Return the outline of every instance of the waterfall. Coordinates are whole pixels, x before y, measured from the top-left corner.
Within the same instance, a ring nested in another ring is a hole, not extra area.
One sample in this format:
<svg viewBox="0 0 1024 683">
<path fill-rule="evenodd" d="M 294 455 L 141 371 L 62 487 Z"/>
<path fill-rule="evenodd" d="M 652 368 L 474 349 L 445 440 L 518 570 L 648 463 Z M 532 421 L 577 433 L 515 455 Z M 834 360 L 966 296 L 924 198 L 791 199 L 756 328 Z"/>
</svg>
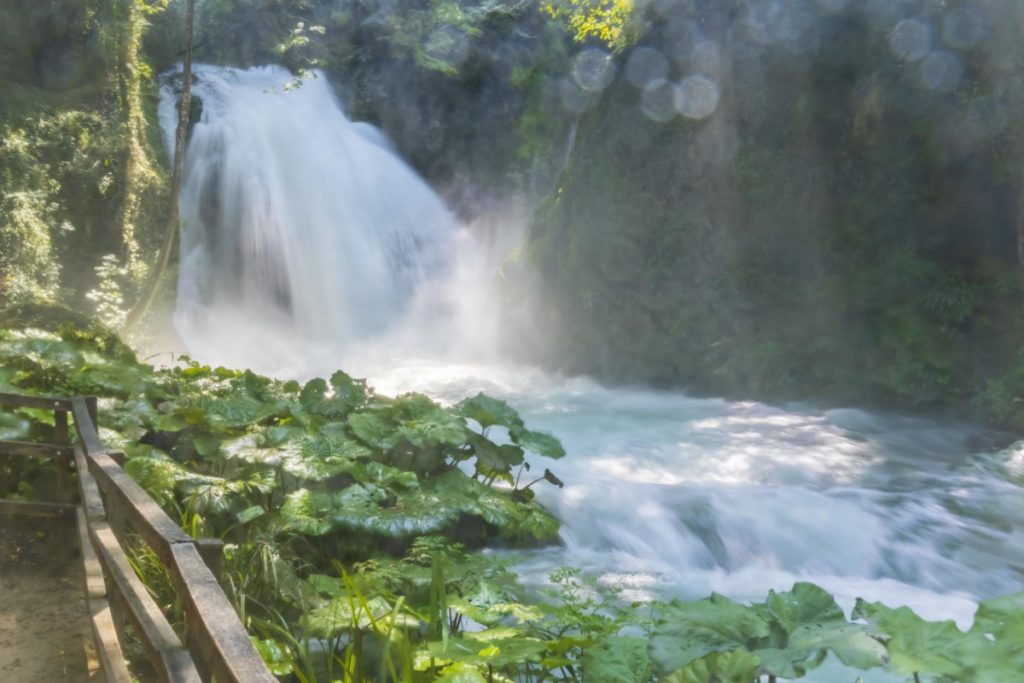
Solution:
<svg viewBox="0 0 1024 683">
<path fill-rule="evenodd" d="M 297 87 L 291 73 L 279 67 L 240 69 L 199 65 L 194 68 L 193 97 L 200 101 L 203 112 L 190 133 L 180 204 L 182 222 L 178 294 L 174 326 L 187 348 L 201 357 L 261 368 L 280 363 L 292 343 L 338 348 L 385 333 L 403 316 L 420 285 L 445 268 L 457 225 L 440 199 L 390 148 L 386 137 L 371 125 L 349 120 L 325 77 L 308 78 Z M 160 116 L 170 146 L 174 128 L 177 97 L 170 81 L 162 87 Z"/>
</svg>

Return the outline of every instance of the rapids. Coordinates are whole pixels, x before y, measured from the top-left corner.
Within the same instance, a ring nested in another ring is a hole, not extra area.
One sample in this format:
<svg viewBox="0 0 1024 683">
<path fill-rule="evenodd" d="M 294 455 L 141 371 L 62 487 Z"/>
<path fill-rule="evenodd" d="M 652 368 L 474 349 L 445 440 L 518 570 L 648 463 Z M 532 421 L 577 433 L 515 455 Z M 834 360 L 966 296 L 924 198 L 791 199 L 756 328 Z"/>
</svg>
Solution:
<svg viewBox="0 0 1024 683">
<path fill-rule="evenodd" d="M 194 93 L 203 103 L 202 118 L 192 131 L 181 208 L 183 223 L 176 330 L 192 354 L 203 361 L 244 366 L 280 376 L 308 377 L 341 368 L 369 380 L 383 394 L 420 390 L 445 403 L 482 391 L 512 402 L 531 426 L 557 434 L 570 454 L 560 462 L 545 463 L 567 484 L 563 490 L 541 486 L 538 497 L 563 523 L 561 547 L 515 553 L 523 580 L 538 583 L 557 565 L 578 565 L 635 600 L 676 595 L 695 598 L 717 591 L 739 599 L 762 599 L 769 588 L 788 589 L 795 580 L 811 580 L 832 591 L 848 610 L 856 597 L 912 607 L 927 619 L 952 618 L 966 626 L 979 599 L 1021 589 L 1024 572 L 1024 447 L 999 448 L 993 437 L 977 427 L 852 410 L 705 399 L 641 388 L 607 388 L 587 378 L 561 376 L 504 362 L 494 355 L 493 299 L 488 286 L 494 264 L 469 232 L 459 228 L 435 194 L 390 149 L 383 135 L 368 125 L 350 122 L 323 76 L 287 92 L 290 74 L 275 67 L 242 70 L 199 66 Z M 164 87 L 161 109 L 166 135 L 173 133 L 175 97 L 170 83 Z M 853 680 L 855 675 L 826 668 L 804 680 Z M 889 680 L 876 672 L 866 680 Z"/>
</svg>

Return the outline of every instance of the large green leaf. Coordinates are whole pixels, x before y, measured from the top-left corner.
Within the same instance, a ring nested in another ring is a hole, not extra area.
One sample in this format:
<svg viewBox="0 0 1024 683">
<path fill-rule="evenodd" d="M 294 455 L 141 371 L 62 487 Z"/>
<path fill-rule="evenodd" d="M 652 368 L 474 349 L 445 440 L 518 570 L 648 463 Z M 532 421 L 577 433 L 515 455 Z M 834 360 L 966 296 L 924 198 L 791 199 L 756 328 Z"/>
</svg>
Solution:
<svg viewBox="0 0 1024 683">
<path fill-rule="evenodd" d="M 981 602 L 976 612 L 973 625 L 971 631 L 992 637 L 997 640 L 1006 639 L 1017 643 L 1024 649 L 1024 591 Z"/>
<path fill-rule="evenodd" d="M 456 613 L 464 615 L 485 626 L 492 626 L 510 618 L 520 622 L 538 621 L 542 616 L 540 610 L 536 607 L 515 602 L 505 602 L 503 594 L 495 593 L 496 600 L 488 600 L 485 592 L 478 589 L 475 594 L 467 598 L 459 595 L 448 596 L 448 607 Z M 481 581 L 478 585 L 487 586 L 487 582 Z"/>
<path fill-rule="evenodd" d="M 524 635 L 521 631 L 515 628 L 498 626 L 480 631 L 463 633 L 461 637 L 451 637 L 446 640 L 431 642 L 426 647 L 433 658 L 447 662 L 460 662 L 498 667 L 521 664 L 527 662 L 539 662 L 546 647 L 542 640 Z"/>
<path fill-rule="evenodd" d="M 467 432 L 464 422 L 458 417 L 442 409 L 439 409 L 418 419 L 405 421 L 398 428 L 398 433 L 416 448 L 429 448 L 440 445 L 460 446 L 466 441 Z"/>
<path fill-rule="evenodd" d="M 387 417 L 375 412 L 364 412 L 350 415 L 348 419 L 349 426 L 353 433 L 362 441 L 371 447 L 383 450 L 389 450 L 395 447 L 401 437 L 393 421 Z"/>
<path fill-rule="evenodd" d="M 965 637 L 953 621 L 927 622 L 907 607 L 889 608 L 877 602 L 872 603 L 858 599 L 853 614 L 853 618 L 861 618 L 879 629 L 882 635 L 888 638 L 887 647 L 890 656 L 889 669 L 900 675 L 940 676 L 947 675 L 955 678 L 963 674 L 963 666 L 955 659 L 954 646 Z"/>
<path fill-rule="evenodd" d="M 513 502 L 507 494 L 486 486 L 457 470 L 452 470 L 429 480 L 430 486 L 422 486 L 409 474 L 379 464 L 354 466 L 353 472 L 364 472 L 368 479 L 376 472 L 377 481 L 354 484 L 338 491 L 328 492 L 300 489 L 289 494 L 282 508 L 282 518 L 291 529 L 311 535 L 322 535 L 340 530 L 360 531 L 390 538 L 403 538 L 408 536 L 441 532 L 465 514 L 478 517 L 500 528 L 504 534 L 513 537 L 551 538 L 558 530 L 558 523 L 536 505 Z"/>
<path fill-rule="evenodd" d="M 203 396 L 189 406 L 183 406 L 182 412 L 190 407 L 199 411 L 205 423 L 216 428 L 238 428 L 260 423 L 279 413 L 281 407 L 273 403 L 268 403 L 250 395 L 236 392 L 224 397 L 215 397 Z"/>
<path fill-rule="evenodd" d="M 159 502 L 165 504 L 174 500 L 177 485 L 180 480 L 188 476 L 188 472 L 176 462 L 157 452 L 153 452 L 152 457 L 134 457 L 126 461 L 125 466 L 126 471 L 152 496 Z"/>
<path fill-rule="evenodd" d="M 454 407 L 463 417 L 476 421 L 484 429 L 498 425 L 510 428 L 522 426 L 523 422 L 517 412 L 504 401 L 486 396 L 482 392 L 476 396 L 462 401 Z"/>
<path fill-rule="evenodd" d="M 758 648 L 753 651 L 761 660 L 763 673 L 785 678 L 797 678 L 821 664 L 826 655 L 826 651 L 831 650 L 846 665 L 861 669 L 867 669 L 884 666 L 887 660 L 887 649 L 881 642 L 868 633 L 863 625 L 837 622 L 828 622 L 820 624 L 811 624 L 799 627 L 791 634 L 785 647 L 775 648 Z"/>
<path fill-rule="evenodd" d="M 249 636 L 257 651 L 272 674 L 276 676 L 286 676 L 292 673 L 294 666 L 291 655 L 285 646 L 272 639 L 262 639 L 255 636 Z"/>
<path fill-rule="evenodd" d="M 548 458 L 557 459 L 564 457 L 566 453 L 562 445 L 558 439 L 551 435 L 543 432 L 533 431 L 518 426 L 510 429 L 510 435 L 513 441 L 526 450 L 531 451 Z"/>
<path fill-rule="evenodd" d="M 489 683 L 488 678 L 478 669 L 474 666 L 465 662 L 456 662 L 442 669 L 441 675 L 433 683 Z"/>
<path fill-rule="evenodd" d="M 661 608 L 649 646 L 652 661 L 663 671 L 675 671 L 714 652 L 728 652 L 740 649 L 752 649 L 759 639 L 769 636 L 769 624 L 752 609 L 732 601 L 718 594 L 714 594 L 708 598 L 692 602 L 673 601 Z"/>
<path fill-rule="evenodd" d="M 980 604 L 975 616 L 974 623 L 968 634 L 954 647 L 952 658 L 963 665 L 971 672 L 971 680 L 975 683 L 999 683 L 1017 678 L 1024 669 L 1024 591 L 984 601 Z"/>
<path fill-rule="evenodd" d="M 838 606 L 831 594 L 816 585 L 804 582 L 797 582 L 789 592 L 777 593 L 773 590 L 769 592 L 767 605 L 772 615 L 788 634 L 805 625 L 826 622 L 846 622 L 844 613 Z"/>
<path fill-rule="evenodd" d="M 764 673 L 787 678 L 799 677 L 822 661 L 826 650 L 832 650 L 844 664 L 864 669 L 885 665 L 886 649 L 863 625 L 847 623 L 843 612 L 829 593 L 811 583 L 795 583 L 791 591 L 782 593 L 770 592 L 765 606 L 774 623 L 783 635 L 782 640 L 756 649 L 755 653 L 761 658 Z"/>
<path fill-rule="evenodd" d="M 507 445 L 498 446 L 484 436 L 469 431 L 467 437 L 468 443 L 473 447 L 473 451 L 478 461 L 478 468 L 493 473 L 508 473 L 512 467 L 522 464 L 524 460 L 523 450 L 517 446 Z"/>
<path fill-rule="evenodd" d="M 663 679 L 663 683 L 750 683 L 755 680 L 761 660 L 754 654 L 741 650 L 736 651 L 711 653 L 673 672 Z"/>
<path fill-rule="evenodd" d="M 326 639 L 332 638 L 343 632 L 372 630 L 381 633 L 387 633 L 392 629 L 417 628 L 420 624 L 419 619 L 403 610 L 396 612 L 396 608 L 381 596 L 360 599 L 360 596 L 345 594 L 334 598 L 304 614 L 300 620 L 300 624 L 310 636 Z"/>
<path fill-rule="evenodd" d="M 888 657 L 886 647 L 863 626 L 859 624 L 832 622 L 818 624 L 809 624 L 802 626 L 791 634 L 787 649 L 795 654 L 825 650 L 830 650 L 846 665 L 862 669 L 868 669 L 885 665 Z"/>
<path fill-rule="evenodd" d="M 531 537 L 540 540 L 546 540 L 556 537 L 560 525 L 553 517 L 537 505 L 530 503 L 522 503 L 512 500 L 508 493 L 493 488 L 463 474 L 457 469 L 435 478 L 435 488 L 446 500 L 459 507 L 464 513 L 481 517 L 487 522 L 500 528 L 505 536 L 515 538 Z"/>
<path fill-rule="evenodd" d="M 365 404 L 370 394 L 369 390 L 364 379 L 355 379 L 340 370 L 331 375 L 330 384 L 333 389 L 332 406 L 343 414 L 346 414 L 352 410 Z"/>
<path fill-rule="evenodd" d="M 364 380 L 355 379 L 339 370 L 330 379 L 330 394 L 327 382 L 320 378 L 312 379 L 304 385 L 299 395 L 299 403 L 308 414 L 336 419 L 347 415 L 353 411 L 364 406 L 369 398 L 370 393 Z"/>
<path fill-rule="evenodd" d="M 308 381 L 301 390 L 299 397 L 299 401 L 304 410 L 312 414 L 316 414 L 320 412 L 320 406 L 327 398 L 328 386 L 326 381 L 322 378 L 315 378 Z"/>
<path fill-rule="evenodd" d="M 647 649 L 647 640 L 622 636 L 613 636 L 584 652 L 581 663 L 584 677 L 588 683 L 646 683 L 650 678 L 650 661 Z"/>
<path fill-rule="evenodd" d="M 415 534 L 437 533 L 455 521 L 461 512 L 459 507 L 448 504 L 432 491 L 416 490 L 392 497 L 387 490 L 373 485 L 355 484 L 336 492 L 316 492 L 303 489 L 290 493 L 281 509 L 282 518 L 292 529 L 310 535 L 323 535 L 339 530 L 360 531 L 391 538 L 400 538 Z"/>
</svg>

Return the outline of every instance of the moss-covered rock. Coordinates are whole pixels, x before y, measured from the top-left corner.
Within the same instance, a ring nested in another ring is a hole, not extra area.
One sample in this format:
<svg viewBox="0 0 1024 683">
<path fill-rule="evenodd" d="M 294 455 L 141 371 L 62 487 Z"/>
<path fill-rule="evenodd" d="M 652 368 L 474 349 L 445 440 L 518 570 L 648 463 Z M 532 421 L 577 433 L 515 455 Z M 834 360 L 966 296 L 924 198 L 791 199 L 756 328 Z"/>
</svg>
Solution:
<svg viewBox="0 0 1024 683">
<path fill-rule="evenodd" d="M 726 3 L 648 15 L 648 30 L 638 49 L 662 56 L 669 82 L 678 85 L 696 74 L 716 84 L 719 95 L 712 114 L 695 111 L 676 86 L 675 105 L 692 116 L 660 112 L 653 83 L 645 95 L 631 51 L 620 56 L 616 79 L 582 120 L 566 173 L 534 218 L 528 252 L 539 273 L 540 288 L 549 361 L 617 380 L 683 385 L 700 391 L 777 399 L 816 397 L 918 408 L 964 407 L 1013 362 L 1022 321 L 1016 247 L 1021 169 L 1005 162 L 1024 142 L 1020 125 L 1007 117 L 1009 103 L 1024 101 L 1018 79 L 1007 76 L 1005 51 L 1018 43 L 993 21 L 985 43 L 949 54 L 962 69 L 957 80 L 940 86 L 925 80 L 919 64 L 900 60 L 891 47 L 892 28 L 902 17 L 882 21 L 866 4 L 850 3 L 841 11 L 823 11 L 782 37 L 762 35 L 747 3 Z M 931 7 L 918 19 L 942 26 L 943 14 Z M 979 11 L 1003 12 L 1000 2 L 974 3 Z"/>
</svg>

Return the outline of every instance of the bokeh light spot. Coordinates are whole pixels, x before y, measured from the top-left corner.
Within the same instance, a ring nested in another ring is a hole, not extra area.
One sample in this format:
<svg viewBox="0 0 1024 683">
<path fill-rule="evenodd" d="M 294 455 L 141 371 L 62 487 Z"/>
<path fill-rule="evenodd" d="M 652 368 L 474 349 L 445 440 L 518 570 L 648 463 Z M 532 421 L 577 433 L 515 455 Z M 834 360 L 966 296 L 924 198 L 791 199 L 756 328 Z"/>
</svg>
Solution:
<svg viewBox="0 0 1024 683">
<path fill-rule="evenodd" d="M 614 76 L 614 66 L 609 53 L 600 49 L 593 48 L 582 51 L 574 57 L 572 72 L 575 82 L 583 89 L 589 91 L 599 91 L 604 89 L 611 81 Z"/>
<path fill-rule="evenodd" d="M 926 89 L 942 93 L 951 91 L 959 85 L 963 77 L 964 70 L 962 61 L 955 54 L 944 51 L 935 51 L 928 55 L 920 64 L 919 76 L 921 85 Z"/>
<path fill-rule="evenodd" d="M 678 113 L 676 106 L 676 87 L 669 81 L 663 79 L 649 83 L 644 90 L 641 100 L 641 109 L 648 118 L 658 122 L 665 122 L 675 117 Z"/>
<path fill-rule="evenodd" d="M 932 45 L 932 32 L 931 27 L 918 19 L 906 19 L 897 23 L 890 36 L 890 47 L 895 55 L 903 60 L 912 62 L 920 60 L 928 55 Z"/>
<path fill-rule="evenodd" d="M 943 40 L 948 46 L 958 49 L 970 49 L 979 44 L 986 35 L 987 27 L 983 18 L 975 11 L 966 7 L 961 7 L 950 10 L 945 17 L 943 23 L 942 36 Z"/>
<path fill-rule="evenodd" d="M 690 76 L 682 81 L 675 92 L 675 105 L 677 109 L 683 116 L 693 119 L 703 119 L 714 113 L 717 108 L 720 96 L 719 89 L 715 82 L 703 76 Z"/>
</svg>

